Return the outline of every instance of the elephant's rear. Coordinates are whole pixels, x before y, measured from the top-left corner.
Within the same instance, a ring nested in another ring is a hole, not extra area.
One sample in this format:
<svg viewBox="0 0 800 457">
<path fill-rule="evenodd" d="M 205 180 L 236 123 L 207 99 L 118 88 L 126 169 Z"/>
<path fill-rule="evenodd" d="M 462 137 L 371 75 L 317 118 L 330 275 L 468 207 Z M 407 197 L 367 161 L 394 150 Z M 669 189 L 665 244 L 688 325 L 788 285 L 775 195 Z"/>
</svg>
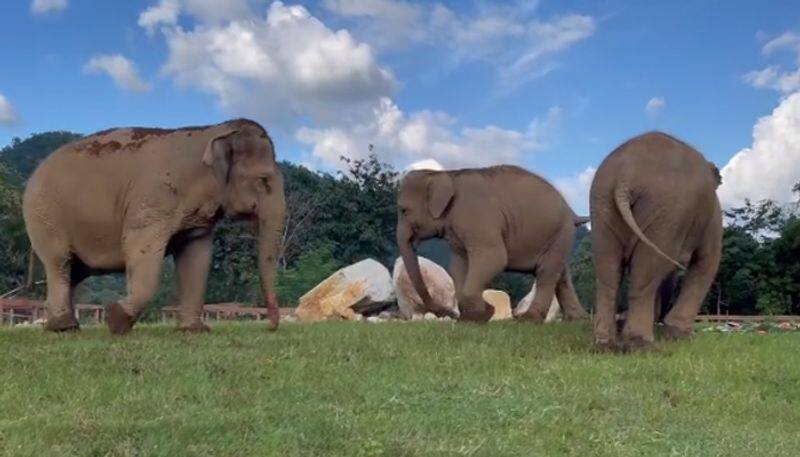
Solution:
<svg viewBox="0 0 800 457">
<path fill-rule="evenodd" d="M 86 154 L 79 148 L 94 143 L 99 136 L 93 136 L 62 146 L 42 161 L 28 180 L 23 197 L 23 214 L 28 234 L 34 249 L 43 261 L 47 258 L 60 259 L 76 250 L 76 246 L 89 244 L 94 245 L 112 244 L 115 248 L 119 244 L 118 227 L 110 222 L 108 216 L 117 204 L 114 190 L 120 184 L 109 166 L 97 157 Z M 118 265 L 118 258 L 99 262 Z M 88 220 L 92 223 L 80 225 Z"/>
<path fill-rule="evenodd" d="M 719 205 L 716 194 L 719 178 L 718 170 L 695 149 L 674 137 L 658 132 L 652 132 L 633 138 L 613 151 L 599 167 L 592 185 L 590 201 L 593 223 L 606 224 L 617 236 L 631 232 L 631 226 L 623 220 L 624 212 L 619 209 L 621 199 L 630 207 L 631 214 L 642 231 L 648 233 L 656 231 L 661 239 L 684 244 L 679 248 L 664 247 L 677 257 L 685 257 L 711 221 L 715 221 L 715 213 L 719 213 Z"/>
</svg>

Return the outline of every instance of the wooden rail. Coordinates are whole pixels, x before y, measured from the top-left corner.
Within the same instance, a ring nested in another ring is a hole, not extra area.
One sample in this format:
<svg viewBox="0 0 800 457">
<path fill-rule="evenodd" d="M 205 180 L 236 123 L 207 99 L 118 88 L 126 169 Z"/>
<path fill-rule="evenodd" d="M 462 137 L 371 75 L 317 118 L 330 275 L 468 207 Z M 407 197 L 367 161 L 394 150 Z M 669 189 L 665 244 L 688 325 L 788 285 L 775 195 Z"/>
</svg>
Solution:
<svg viewBox="0 0 800 457">
<path fill-rule="evenodd" d="M 43 301 L 20 298 L 6 299 L 0 299 L 0 325 L 4 324 L 11 325 L 24 322 L 30 323 L 43 321 L 48 316 Z M 250 307 L 237 303 L 221 303 L 219 304 L 208 304 L 203 306 L 203 318 L 209 320 L 261 320 L 266 318 L 266 309 L 261 307 Z M 74 308 L 76 317 L 79 321 L 100 323 L 105 321 L 105 306 L 92 304 L 76 304 Z M 178 318 L 179 308 L 172 306 L 153 311 L 158 315 L 159 320 L 173 320 Z M 293 308 L 280 308 L 281 315 L 286 316 L 293 312 Z"/>
<path fill-rule="evenodd" d="M 12 325 L 16 323 L 27 322 L 40 322 L 46 319 L 46 310 L 42 301 L 22 298 L 0 298 L 0 324 Z M 207 320 L 262 320 L 266 318 L 266 309 L 261 307 L 252 307 L 237 303 L 204 304 L 203 311 L 203 317 Z M 773 316 L 761 315 L 748 316 L 740 315 L 697 315 L 696 322 L 759 322 L 763 321 L 786 322 L 800 322 L 800 316 L 790 315 L 777 315 Z M 75 304 L 75 315 L 79 321 L 100 323 L 105 321 L 105 307 L 101 305 L 89 304 Z M 158 316 L 159 320 L 174 320 L 178 318 L 179 308 L 174 306 L 168 306 L 155 311 Z M 287 316 L 294 312 L 294 308 L 280 308 L 281 316 Z"/>
</svg>

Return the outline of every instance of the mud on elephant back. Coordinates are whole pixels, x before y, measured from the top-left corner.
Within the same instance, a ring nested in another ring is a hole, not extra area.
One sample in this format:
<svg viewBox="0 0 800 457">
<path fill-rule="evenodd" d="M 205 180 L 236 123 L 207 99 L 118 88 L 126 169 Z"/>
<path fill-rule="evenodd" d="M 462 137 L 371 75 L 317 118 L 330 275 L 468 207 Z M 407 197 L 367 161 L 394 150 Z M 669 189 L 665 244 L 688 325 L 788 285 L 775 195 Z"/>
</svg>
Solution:
<svg viewBox="0 0 800 457">
<path fill-rule="evenodd" d="M 257 232 L 258 265 L 271 329 L 278 328 L 279 316 L 275 290 L 276 261 L 284 224 L 285 206 L 283 179 L 276 162 L 274 146 L 266 130 L 253 120 L 237 119 L 215 125 L 172 129 L 142 128 L 116 128 L 96 133 L 59 148 L 40 164 L 28 182 L 23 199 L 23 212 L 26 228 L 34 250 L 44 265 L 47 281 L 47 331 L 77 330 L 72 301 L 74 288 L 90 275 L 125 271 L 128 295 L 108 308 L 108 325 L 112 334 L 128 333 L 158 287 L 163 259 L 167 255 L 174 256 L 178 283 L 179 329 L 186 331 L 208 331 L 202 320 L 202 307 L 211 258 L 213 228 L 222 217 L 251 220 Z"/>
</svg>

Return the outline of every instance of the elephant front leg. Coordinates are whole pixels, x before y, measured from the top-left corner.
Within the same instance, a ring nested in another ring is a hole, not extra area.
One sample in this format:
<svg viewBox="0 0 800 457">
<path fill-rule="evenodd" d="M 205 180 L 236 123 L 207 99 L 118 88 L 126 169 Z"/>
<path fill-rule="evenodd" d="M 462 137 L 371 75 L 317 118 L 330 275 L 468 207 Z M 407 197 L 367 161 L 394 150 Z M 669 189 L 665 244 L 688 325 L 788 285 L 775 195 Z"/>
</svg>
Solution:
<svg viewBox="0 0 800 457">
<path fill-rule="evenodd" d="M 468 251 L 468 267 L 462 288 L 456 290 L 457 301 L 460 312 L 459 319 L 463 321 L 478 322 L 488 322 L 494 314 L 494 308 L 483 299 L 482 293 L 495 276 L 505 268 L 507 263 L 507 254 L 503 245 L 491 248 L 476 249 Z"/>
<path fill-rule="evenodd" d="M 129 332 L 137 319 L 155 293 L 159 283 L 166 245 L 166 241 L 157 243 L 146 236 L 135 236 L 130 236 L 126 257 L 126 276 L 127 296 L 118 303 L 111 304 L 108 309 L 107 321 L 110 332 L 115 335 L 122 335 Z"/>
<path fill-rule="evenodd" d="M 213 235 L 210 233 L 200 238 L 193 239 L 181 246 L 175 257 L 178 286 L 179 320 L 179 330 L 187 332 L 202 332 L 209 331 L 209 327 L 202 322 L 202 314 L 207 281 L 211 262 L 213 242 Z"/>
</svg>

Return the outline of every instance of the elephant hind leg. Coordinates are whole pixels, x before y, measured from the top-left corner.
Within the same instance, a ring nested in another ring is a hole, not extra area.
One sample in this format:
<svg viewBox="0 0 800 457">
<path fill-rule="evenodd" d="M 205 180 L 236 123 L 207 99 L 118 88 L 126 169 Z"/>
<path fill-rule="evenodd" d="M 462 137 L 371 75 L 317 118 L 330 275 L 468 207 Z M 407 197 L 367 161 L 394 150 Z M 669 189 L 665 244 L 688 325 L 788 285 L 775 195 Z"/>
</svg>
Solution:
<svg viewBox="0 0 800 457">
<path fill-rule="evenodd" d="M 623 335 L 625 349 L 647 349 L 653 346 L 654 340 L 654 332 L 656 297 L 664 280 L 675 269 L 669 262 L 648 252 L 649 247 L 644 247 L 640 244 L 635 251 L 631 261 L 630 286 L 628 294 L 628 310 Z"/>
<path fill-rule="evenodd" d="M 596 289 L 593 339 L 595 349 L 600 351 L 615 350 L 617 343 L 617 335 L 618 331 L 616 319 L 617 305 L 617 296 L 623 275 L 623 265 L 622 248 L 614 237 L 598 222 L 597 227 L 593 227 L 592 239 L 593 255 L 593 262 L 596 275 Z"/>
<path fill-rule="evenodd" d="M 588 318 L 588 314 L 580 303 L 574 288 L 569 267 L 567 265 L 563 271 L 556 286 L 556 297 L 566 320 L 582 320 Z"/>
<path fill-rule="evenodd" d="M 57 332 L 79 330 L 79 324 L 74 314 L 72 303 L 71 262 L 71 257 L 67 254 L 42 259 L 47 281 L 46 307 L 48 315 L 45 330 Z"/>
<path fill-rule="evenodd" d="M 664 336 L 668 339 L 685 339 L 691 337 L 694 323 L 703 301 L 715 278 L 719 264 L 721 252 L 721 238 L 717 238 L 696 252 L 687 274 L 683 281 L 681 289 L 675 304 L 664 318 Z"/>
</svg>

